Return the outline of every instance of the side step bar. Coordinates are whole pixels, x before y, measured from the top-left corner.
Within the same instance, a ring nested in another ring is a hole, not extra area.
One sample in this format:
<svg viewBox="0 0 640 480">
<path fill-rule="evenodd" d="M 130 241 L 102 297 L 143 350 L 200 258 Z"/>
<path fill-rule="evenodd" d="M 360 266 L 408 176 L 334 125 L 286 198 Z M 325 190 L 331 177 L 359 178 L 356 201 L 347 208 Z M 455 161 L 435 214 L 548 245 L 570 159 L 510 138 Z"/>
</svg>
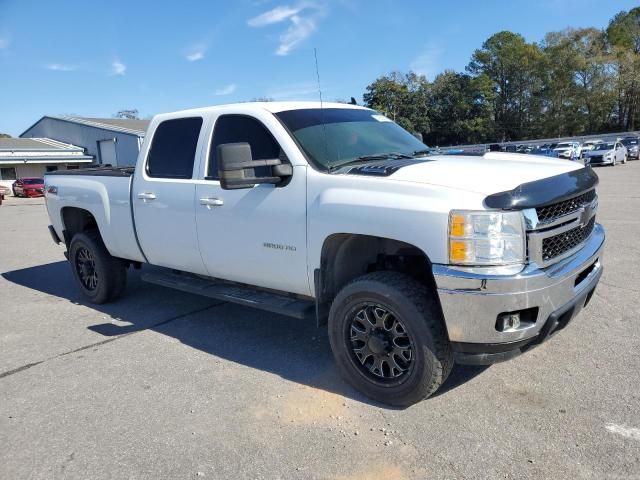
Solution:
<svg viewBox="0 0 640 480">
<path fill-rule="evenodd" d="M 243 285 L 201 278 L 187 273 L 177 273 L 169 270 L 165 272 L 152 272 L 142 274 L 141 279 L 146 282 L 190 293 L 230 302 L 300 319 L 311 319 L 315 317 L 315 302 L 311 300 L 306 301 L 298 298 L 256 289 Z"/>
</svg>

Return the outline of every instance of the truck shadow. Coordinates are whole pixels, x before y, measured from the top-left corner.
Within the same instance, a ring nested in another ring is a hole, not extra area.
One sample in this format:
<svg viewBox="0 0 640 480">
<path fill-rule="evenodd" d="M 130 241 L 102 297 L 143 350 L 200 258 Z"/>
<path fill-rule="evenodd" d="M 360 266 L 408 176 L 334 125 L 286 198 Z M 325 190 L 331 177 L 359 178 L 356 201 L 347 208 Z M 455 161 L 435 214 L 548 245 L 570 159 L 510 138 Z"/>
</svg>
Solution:
<svg viewBox="0 0 640 480">
<path fill-rule="evenodd" d="M 139 271 L 129 270 L 127 292 L 115 303 L 103 305 L 88 304 L 75 285 L 68 263 L 61 261 L 3 273 L 3 277 L 10 282 L 90 308 L 103 314 L 104 322 L 90 325 L 89 329 L 106 337 L 114 337 L 146 330 L 151 330 L 174 338 L 184 344 L 215 356 L 253 368 L 270 372 L 288 380 L 344 396 L 379 407 L 388 408 L 366 398 L 353 389 L 341 378 L 333 360 L 325 327 L 317 328 L 313 322 L 306 322 L 283 316 L 180 292 L 142 282 Z M 480 374 L 486 368 L 458 366 L 436 395 L 444 395 Z"/>
</svg>

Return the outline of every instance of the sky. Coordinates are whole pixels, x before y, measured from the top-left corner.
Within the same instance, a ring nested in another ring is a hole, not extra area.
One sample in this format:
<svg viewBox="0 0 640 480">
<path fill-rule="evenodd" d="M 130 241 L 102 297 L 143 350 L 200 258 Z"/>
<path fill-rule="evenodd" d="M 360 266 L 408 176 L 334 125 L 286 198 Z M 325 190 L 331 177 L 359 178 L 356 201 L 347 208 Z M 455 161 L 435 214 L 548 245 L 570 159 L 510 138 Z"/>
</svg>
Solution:
<svg viewBox="0 0 640 480">
<path fill-rule="evenodd" d="M 122 109 L 137 109 L 144 118 L 162 112 L 269 97 L 278 100 L 318 100 L 314 47 L 317 51 L 321 90 L 325 101 L 354 97 L 360 102 L 367 85 L 388 72 L 414 70 L 432 79 L 445 69 L 463 71 L 475 49 L 494 33 L 507 29 L 521 34 L 529 41 L 542 41 L 546 32 L 573 27 L 604 27 L 617 12 L 637 7 L 639 0 L 454 0 L 288 0 L 129 1 L 113 0 L 0 0 L 0 131 L 17 136 L 44 115 L 73 115 L 109 118 Z"/>
</svg>

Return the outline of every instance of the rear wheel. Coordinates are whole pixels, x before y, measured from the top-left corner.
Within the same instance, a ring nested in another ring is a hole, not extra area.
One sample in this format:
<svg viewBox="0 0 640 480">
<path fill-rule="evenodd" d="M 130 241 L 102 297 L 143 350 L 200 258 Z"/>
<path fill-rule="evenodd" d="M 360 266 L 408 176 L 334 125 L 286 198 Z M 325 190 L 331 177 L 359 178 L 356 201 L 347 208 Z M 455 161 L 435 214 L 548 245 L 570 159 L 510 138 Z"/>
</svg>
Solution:
<svg viewBox="0 0 640 480">
<path fill-rule="evenodd" d="M 84 294 L 92 303 L 101 304 L 114 300 L 122 294 L 126 285 L 126 265 L 124 261 L 110 255 L 97 231 L 76 234 L 72 239 L 69 250 L 69 259 L 72 268 L 72 272 L 77 284 Z"/>
<path fill-rule="evenodd" d="M 446 379 L 453 365 L 453 356 L 445 331 L 439 307 L 434 294 L 423 285 L 410 277 L 398 272 L 375 272 L 358 278 L 343 288 L 334 299 L 329 316 L 329 336 L 335 359 L 346 380 L 367 396 L 383 403 L 400 406 L 408 406 L 428 397 L 437 390 Z"/>
</svg>

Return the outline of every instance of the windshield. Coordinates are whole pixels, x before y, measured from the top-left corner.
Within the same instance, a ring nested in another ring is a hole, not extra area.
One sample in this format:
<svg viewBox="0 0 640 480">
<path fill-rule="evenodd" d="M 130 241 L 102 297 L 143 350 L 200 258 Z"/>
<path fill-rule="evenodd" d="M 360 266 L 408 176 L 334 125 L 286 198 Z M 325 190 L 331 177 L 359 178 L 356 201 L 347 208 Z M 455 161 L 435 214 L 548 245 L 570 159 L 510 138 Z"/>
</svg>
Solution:
<svg viewBox="0 0 640 480">
<path fill-rule="evenodd" d="M 614 148 L 614 144 L 612 143 L 601 143 L 603 144 L 598 144 L 595 148 L 595 150 L 610 150 Z"/>
<path fill-rule="evenodd" d="M 23 184 L 30 185 L 38 184 L 42 184 L 44 183 L 43 179 L 35 178 L 31 179 L 25 179 L 23 180 Z"/>
<path fill-rule="evenodd" d="M 362 109 L 330 108 L 324 109 L 313 108 L 284 111 L 276 114 L 293 135 L 307 155 L 319 166 L 329 169 L 333 166 L 363 157 L 381 155 L 391 153 L 411 156 L 428 148 L 425 144 L 395 123 L 374 111 Z"/>
<path fill-rule="evenodd" d="M 622 144 L 626 146 L 633 145 L 638 145 L 638 140 L 634 139 L 623 139 L 621 142 Z"/>
<path fill-rule="evenodd" d="M 557 144 L 556 148 L 573 148 L 573 144 L 569 143 L 561 143 Z"/>
</svg>

